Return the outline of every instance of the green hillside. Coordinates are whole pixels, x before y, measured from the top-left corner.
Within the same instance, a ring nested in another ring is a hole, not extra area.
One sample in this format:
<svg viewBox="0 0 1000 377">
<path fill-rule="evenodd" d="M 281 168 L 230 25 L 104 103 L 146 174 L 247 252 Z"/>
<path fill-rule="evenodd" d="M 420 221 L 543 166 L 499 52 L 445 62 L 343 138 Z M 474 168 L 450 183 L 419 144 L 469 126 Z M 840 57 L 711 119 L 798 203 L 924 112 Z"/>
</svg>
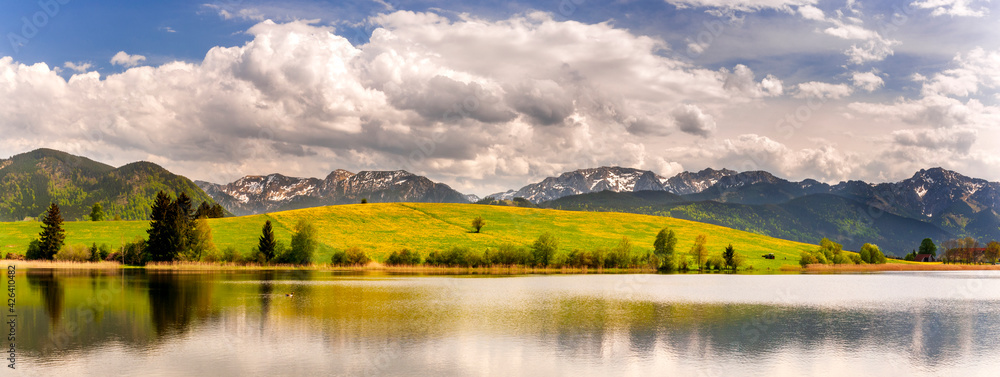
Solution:
<svg viewBox="0 0 1000 377">
<path fill-rule="evenodd" d="M 651 250 L 656 232 L 665 226 L 675 230 L 679 239 L 677 250 L 685 253 L 692 245 L 697 234 L 708 235 L 708 249 L 713 255 L 721 253 L 727 244 L 732 243 L 738 252 L 748 257 L 748 262 L 756 269 L 776 269 L 785 264 L 797 266 L 800 251 L 816 249 L 813 245 L 778 239 L 713 225 L 666 217 L 619 213 L 582 212 L 466 204 L 383 203 L 329 206 L 259 215 L 209 220 L 217 248 L 232 246 L 244 253 L 255 245 L 264 221 L 272 220 L 278 238 L 287 243 L 291 235 L 290 229 L 301 219 L 312 220 L 317 228 L 322 245 L 317 261 L 328 262 L 333 251 L 355 246 L 362 249 L 375 259 L 381 261 L 391 252 L 405 247 L 423 254 L 455 246 L 466 246 L 477 249 L 495 247 L 508 242 L 527 246 L 543 232 L 550 232 L 558 238 L 561 252 L 615 246 L 624 235 L 630 238 L 634 247 Z M 117 222 L 66 222 L 68 244 L 106 243 L 115 246 L 136 236 L 144 236 L 147 223 L 142 221 Z M 36 222 L 0 223 L 0 245 L 4 252 L 15 250 L 22 253 L 32 238 L 37 236 L 40 225 Z M 481 233 L 471 233 L 469 223 L 479 214 L 488 222 Z M 766 260 L 760 256 L 772 252 L 778 257 L 774 260 Z"/>
<path fill-rule="evenodd" d="M 745 204 L 710 201 L 686 201 L 672 194 L 661 192 L 618 193 L 607 191 L 565 197 L 541 204 L 542 207 L 579 211 L 621 212 L 652 215 L 697 221 L 784 239 L 807 242 L 815 242 L 824 237 L 844 245 L 844 249 L 857 250 L 865 243 L 879 244 L 883 251 L 901 257 L 918 246 L 923 238 L 941 240 L 954 237 L 932 224 L 880 211 L 876 212 L 868 205 L 848 198 L 829 194 L 813 194 L 800 197 L 781 204 Z M 989 226 L 992 213 L 984 213 L 983 220 L 974 223 Z"/>
<path fill-rule="evenodd" d="M 157 192 L 161 190 L 172 193 L 185 192 L 196 206 L 204 201 L 214 205 L 213 200 L 192 182 L 185 177 L 176 175 L 155 164 L 147 162 L 136 162 L 117 168 L 63 152 L 47 149 L 39 149 L 0 161 L 0 221 L 13 221 L 37 217 L 42 214 L 52 201 L 60 205 L 63 216 L 68 220 L 80 219 L 88 215 L 93 204 L 100 202 L 107 217 L 112 218 L 117 215 L 124 219 L 142 220 L 148 218 L 150 206 Z"/>
</svg>

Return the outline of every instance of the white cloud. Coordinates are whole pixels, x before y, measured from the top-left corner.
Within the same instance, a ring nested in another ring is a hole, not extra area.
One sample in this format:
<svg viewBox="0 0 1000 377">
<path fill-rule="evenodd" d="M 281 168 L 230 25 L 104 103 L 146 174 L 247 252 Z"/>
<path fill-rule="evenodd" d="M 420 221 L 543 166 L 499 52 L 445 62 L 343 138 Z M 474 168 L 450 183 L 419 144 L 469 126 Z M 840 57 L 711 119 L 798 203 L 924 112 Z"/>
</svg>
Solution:
<svg viewBox="0 0 1000 377">
<path fill-rule="evenodd" d="M 854 72 L 851 74 L 852 80 L 854 86 L 869 92 L 873 91 L 884 86 L 884 80 L 873 71 L 871 72 Z"/>
<path fill-rule="evenodd" d="M 83 62 L 73 63 L 75 62 L 65 62 L 64 67 L 73 71 L 80 73 L 86 72 L 88 70 L 92 67 L 92 64 Z"/>
<path fill-rule="evenodd" d="M 133 67 L 146 60 L 146 57 L 142 55 L 130 55 L 123 51 L 120 51 L 115 55 L 111 58 L 110 63 L 114 65 L 118 65 L 126 67 Z"/>
<path fill-rule="evenodd" d="M 771 97 L 783 94 L 783 84 L 781 80 L 771 74 L 767 76 L 759 82 L 756 82 L 755 74 L 749 67 L 739 64 L 734 67 L 732 72 L 725 68 L 720 69 L 720 74 L 723 78 L 724 82 L 723 87 L 732 92 L 751 98 Z"/>
<path fill-rule="evenodd" d="M 977 48 L 964 55 L 960 54 L 955 57 L 954 62 L 957 67 L 943 71 L 934 75 L 929 81 L 924 83 L 922 91 L 925 95 L 944 95 L 966 97 L 978 93 L 981 88 L 995 89 L 1000 88 L 1000 50 L 988 52 L 981 48 Z"/>
<path fill-rule="evenodd" d="M 665 1 L 680 8 L 692 7 L 703 8 L 715 8 L 730 9 L 744 11 L 752 11 L 764 9 L 770 9 L 791 10 L 791 7 L 800 7 L 806 5 L 813 5 L 817 3 L 817 0 L 667 0 Z"/>
<path fill-rule="evenodd" d="M 929 78 L 918 74 L 914 75 L 914 81 L 922 83 L 921 97 L 916 99 L 900 99 L 892 103 L 853 103 L 848 106 L 856 111 L 892 120 L 900 120 L 908 123 L 940 128 L 957 126 L 981 128 L 991 128 L 1000 123 L 1000 107 L 984 105 L 979 99 L 968 97 L 981 93 L 984 89 L 997 90 L 1000 85 L 1000 51 L 987 52 L 979 47 L 967 53 L 957 55 L 953 62 L 954 67 L 935 74 Z"/>
<path fill-rule="evenodd" d="M 836 182 L 847 179 L 856 179 L 853 175 L 860 162 L 856 155 L 839 151 L 833 145 L 821 144 L 816 147 L 797 149 L 791 148 L 782 143 L 765 136 L 754 134 L 744 134 L 733 138 L 729 138 L 706 145 L 673 148 L 669 153 L 683 160 L 698 160 L 711 166 L 726 167 L 740 171 L 765 170 L 783 178 L 794 179 L 812 178 L 828 182 Z"/>
<path fill-rule="evenodd" d="M 726 75 L 663 56 L 664 42 L 603 23 L 591 25 L 553 20 L 549 14 L 535 13 L 493 22 L 469 17 L 455 21 L 429 13 L 396 12 L 371 19 L 378 26 L 366 45 L 355 46 L 329 28 L 302 21 L 283 24 L 264 21 L 247 30 L 252 39 L 243 46 L 212 48 L 199 63 L 172 62 L 158 66 L 135 67 L 103 78 L 96 71 L 63 79 L 43 64 L 27 66 L 6 58 L 0 60 L 0 97 L 14 100 L 0 102 L 0 130 L 5 136 L 4 150 L 50 146 L 118 163 L 141 159 L 162 163 L 194 178 L 225 182 L 245 174 L 278 172 L 302 176 L 321 176 L 336 168 L 406 169 L 441 180 L 462 177 L 464 184 L 485 187 L 513 176 L 543 176 L 581 167 L 631 163 L 670 169 L 672 161 L 622 150 L 625 144 L 643 145 L 659 136 L 674 133 L 670 140 L 695 140 L 718 131 L 716 113 L 734 102 L 747 103 L 782 93 L 781 81 L 770 74 L 758 82 L 748 67 L 733 68 L 752 85 L 727 88 Z M 144 57 L 121 52 L 112 59 L 113 65 L 140 65 Z"/>
<path fill-rule="evenodd" d="M 243 8 L 237 9 L 233 6 L 239 5 L 239 3 L 235 3 L 230 5 L 224 6 L 216 4 L 202 4 L 203 7 L 215 10 L 222 19 L 227 20 L 237 19 L 247 21 L 263 21 L 265 17 L 262 11 L 256 8 Z"/>
<path fill-rule="evenodd" d="M 716 124 L 713 118 L 709 115 L 703 113 L 700 108 L 694 105 L 686 104 L 688 105 L 682 105 L 672 111 L 672 115 L 679 129 L 683 132 L 704 137 L 708 136 L 716 130 Z"/>
<path fill-rule="evenodd" d="M 860 44 L 853 44 L 845 53 L 848 57 L 849 62 L 853 64 L 863 64 L 868 62 L 881 61 L 894 54 L 893 46 L 898 45 L 900 42 L 877 37 Z"/>
<path fill-rule="evenodd" d="M 846 84 L 833 84 L 813 81 L 799 84 L 797 86 L 796 98 L 810 98 L 833 99 L 839 99 L 850 95 L 853 93 L 853 89 Z"/>
<path fill-rule="evenodd" d="M 161 30 L 168 33 L 176 33 L 176 30 L 169 26 L 164 26 L 166 27 L 161 27 L 160 30 Z"/>
<path fill-rule="evenodd" d="M 988 7 L 982 6 L 974 9 L 972 3 L 989 3 L 989 0 L 982 1 L 970 0 L 925 0 L 912 2 L 911 6 L 923 9 L 933 9 L 932 16 L 941 16 L 943 15 L 965 17 L 983 17 L 989 13 Z"/>
<path fill-rule="evenodd" d="M 824 12 L 820 9 L 814 6 L 810 5 L 803 5 L 797 9 L 803 18 L 817 21 L 821 21 L 826 19 Z"/>
<path fill-rule="evenodd" d="M 894 143 L 906 147 L 919 147 L 934 151 L 945 149 L 959 153 L 967 154 L 970 150 L 977 138 L 977 133 L 974 129 L 960 128 L 940 128 L 936 129 L 928 129 L 914 130 L 908 129 L 895 131 L 891 134 Z"/>
</svg>

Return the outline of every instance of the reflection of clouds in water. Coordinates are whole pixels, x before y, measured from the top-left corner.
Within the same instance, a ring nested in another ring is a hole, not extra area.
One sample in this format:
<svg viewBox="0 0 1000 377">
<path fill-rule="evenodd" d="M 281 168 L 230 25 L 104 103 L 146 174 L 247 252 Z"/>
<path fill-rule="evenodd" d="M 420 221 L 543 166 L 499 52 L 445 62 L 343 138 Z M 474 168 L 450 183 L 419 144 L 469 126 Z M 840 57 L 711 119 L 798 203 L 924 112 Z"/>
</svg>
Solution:
<svg viewBox="0 0 1000 377">
<path fill-rule="evenodd" d="M 249 374 L 444 375 L 568 375 L 581 376 L 668 374 L 715 376 L 738 375 L 937 375 L 955 372 L 976 375 L 995 370 L 994 339 L 1000 338 L 1000 308 L 989 294 L 938 299 L 952 293 L 948 280 L 967 287 L 964 280 L 925 274 L 882 274 L 878 275 L 769 275 L 747 276 L 715 275 L 648 275 L 641 281 L 622 280 L 638 275 L 540 276 L 505 278 L 406 277 L 369 279 L 358 277 L 309 282 L 259 279 L 257 284 L 214 284 L 194 279 L 187 282 L 218 290 L 206 304 L 213 306 L 169 340 L 150 341 L 157 352 L 143 352 L 121 345 L 112 335 L 96 342 L 93 349 L 49 365 L 87 373 L 133 371 L 132 363 L 180 374 L 211 370 L 220 376 Z M 926 299 L 911 300 L 901 291 L 895 299 L 877 301 L 904 287 L 909 288 L 945 284 L 941 289 L 930 289 Z M 615 296 L 618 283 L 636 293 L 626 300 Z M 991 278 L 980 283 L 982 292 L 996 291 Z M 281 297 L 287 287 L 296 287 L 295 298 Z M 822 296 L 830 291 L 846 290 L 843 295 Z M 86 360 L 101 359 L 102 365 L 87 364 Z M 108 356 L 114 351 L 129 357 Z"/>
</svg>

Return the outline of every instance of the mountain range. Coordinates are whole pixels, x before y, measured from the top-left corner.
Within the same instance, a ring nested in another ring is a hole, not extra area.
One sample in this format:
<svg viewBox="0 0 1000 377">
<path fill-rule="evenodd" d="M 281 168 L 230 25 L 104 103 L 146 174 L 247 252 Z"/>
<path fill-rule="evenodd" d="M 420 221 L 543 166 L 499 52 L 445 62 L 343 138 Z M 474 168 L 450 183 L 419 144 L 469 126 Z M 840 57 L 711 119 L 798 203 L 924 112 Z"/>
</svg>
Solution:
<svg viewBox="0 0 1000 377">
<path fill-rule="evenodd" d="M 200 181 L 195 182 L 200 187 L 228 210 L 237 215 L 245 215 L 329 205 L 358 203 L 363 199 L 369 202 L 423 202 L 446 203 L 470 203 L 468 197 L 443 184 L 433 182 L 427 178 L 401 170 L 395 171 L 362 171 L 357 174 L 339 169 L 332 172 L 324 179 L 312 178 L 298 178 L 275 174 L 264 176 L 247 176 L 230 183 L 223 185 Z"/>
<path fill-rule="evenodd" d="M 68 220 L 77 220 L 89 215 L 93 204 L 100 203 L 107 218 L 119 217 L 128 220 L 147 219 L 156 193 L 161 190 L 177 193 L 185 192 L 195 205 L 205 202 L 215 204 L 212 198 L 186 178 L 172 173 L 157 165 L 149 162 L 134 162 L 117 168 L 85 158 L 50 149 L 40 149 L 0 160 L 0 221 L 16 221 L 28 218 L 38 218 L 43 214 L 51 202 L 59 203 L 63 217 Z"/>
<path fill-rule="evenodd" d="M 860 181 L 846 181 L 832 185 L 814 180 L 790 181 L 764 171 L 703 170 L 664 177 L 647 170 L 619 167 L 600 167 L 567 172 L 517 189 L 491 195 L 483 203 L 513 202 L 513 198 L 525 198 L 518 203 L 567 210 L 631 212 L 675 217 L 711 223 L 771 236 L 813 243 L 826 236 L 855 251 L 865 242 L 877 243 L 891 254 L 902 255 L 916 247 L 926 236 L 938 241 L 949 238 L 971 236 L 984 240 L 1000 239 L 1000 183 L 969 177 L 941 168 L 925 169 L 902 181 L 873 184 Z M 328 205 L 368 202 L 431 202 L 466 203 L 479 201 L 476 195 L 464 195 L 446 185 L 405 171 L 333 171 L 324 178 L 298 178 L 281 175 L 247 176 L 230 183 L 193 182 L 148 162 L 135 162 L 118 168 L 46 148 L 0 160 L 0 221 L 11 221 L 40 215 L 50 201 L 59 202 L 67 219 L 84 218 L 93 203 L 102 203 L 109 217 L 117 215 L 125 219 L 148 219 L 148 207 L 157 191 L 186 192 L 196 202 L 219 203 L 232 214 L 245 215 Z"/>
<path fill-rule="evenodd" d="M 871 184 L 861 181 L 847 181 L 832 185 L 809 179 L 798 182 L 788 181 L 763 171 L 734 172 L 709 170 L 675 176 L 675 183 L 655 190 L 587 190 L 589 182 L 579 183 L 572 188 L 583 193 L 538 203 L 541 207 L 575 210 L 628 212 L 660 215 L 695 220 L 802 242 L 815 242 L 826 236 L 855 251 L 865 242 L 877 243 L 892 254 L 902 255 L 917 247 L 923 238 L 938 240 L 968 236 L 984 240 L 1000 239 L 1000 183 L 971 178 L 942 168 L 920 170 L 910 178 L 897 182 Z M 567 180 L 554 179 L 527 186 L 523 192 L 552 197 L 567 190 Z M 639 177 L 641 173 L 630 171 L 625 177 Z M 679 191 L 676 187 L 705 187 Z M 620 182 L 616 177 L 598 179 Z M 601 168 L 611 172 L 616 168 Z"/>
</svg>

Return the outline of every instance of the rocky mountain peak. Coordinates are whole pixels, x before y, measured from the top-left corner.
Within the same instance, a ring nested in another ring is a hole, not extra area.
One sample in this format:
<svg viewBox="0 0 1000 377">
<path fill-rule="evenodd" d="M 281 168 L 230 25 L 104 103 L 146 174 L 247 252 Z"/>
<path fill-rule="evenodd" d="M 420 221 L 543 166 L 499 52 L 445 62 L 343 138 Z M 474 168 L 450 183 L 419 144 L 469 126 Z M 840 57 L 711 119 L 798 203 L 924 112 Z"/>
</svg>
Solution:
<svg viewBox="0 0 1000 377">
<path fill-rule="evenodd" d="M 685 195 L 698 193 L 703 191 L 716 184 L 721 178 L 737 174 L 737 172 L 727 169 L 716 170 L 709 167 L 698 172 L 690 172 L 686 171 L 678 174 L 666 180 L 663 184 L 664 190 L 679 195 Z"/>
</svg>

